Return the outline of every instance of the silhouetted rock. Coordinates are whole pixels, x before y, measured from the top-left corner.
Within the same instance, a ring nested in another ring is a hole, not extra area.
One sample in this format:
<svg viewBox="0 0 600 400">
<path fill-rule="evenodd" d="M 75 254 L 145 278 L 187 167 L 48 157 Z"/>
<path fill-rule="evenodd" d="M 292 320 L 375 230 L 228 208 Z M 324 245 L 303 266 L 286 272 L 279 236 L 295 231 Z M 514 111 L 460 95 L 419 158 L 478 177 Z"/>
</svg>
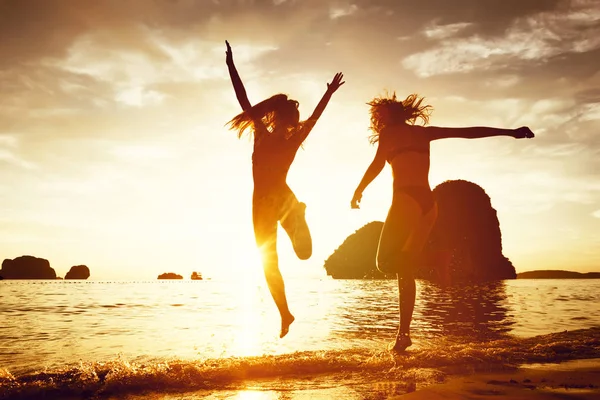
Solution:
<svg viewBox="0 0 600 400">
<path fill-rule="evenodd" d="M 71 279 L 82 279 L 84 280 L 90 277 L 90 271 L 88 267 L 84 265 L 78 265 L 71 267 L 71 268 L 65 276 L 64 280 Z"/>
<path fill-rule="evenodd" d="M 168 272 L 170 273 L 164 273 L 159 275 L 157 279 L 183 279 L 183 276 L 174 273 Z"/>
<path fill-rule="evenodd" d="M 419 276 L 426 279 L 439 280 L 446 282 L 467 280 L 472 281 L 487 281 L 509 279 L 516 279 L 516 272 L 514 266 L 502 253 L 502 240 L 500 227 L 496 211 L 492 206 L 490 198 L 480 186 L 464 180 L 445 181 L 437 186 L 433 192 L 439 207 L 439 216 L 430 236 L 430 240 L 425 250 L 430 252 L 450 250 L 452 256 L 450 265 L 433 265 L 420 269 Z"/>
<path fill-rule="evenodd" d="M 374 221 L 365 225 L 346 238 L 342 244 L 325 261 L 324 266 L 328 274 L 335 279 L 377 279 L 394 278 L 396 274 L 384 274 L 376 268 L 376 255 L 378 243 L 381 232 L 384 223 L 379 221 Z"/>
<path fill-rule="evenodd" d="M 560 270 L 537 270 L 535 271 L 529 271 L 517 274 L 517 279 L 600 279 L 600 272 L 581 273 L 577 272 Z"/>
<path fill-rule="evenodd" d="M 465 280 L 476 281 L 485 281 L 517 278 L 512 262 L 502 255 L 501 235 L 498 218 L 485 191 L 476 184 L 462 180 L 444 182 L 436 187 L 433 192 L 439 207 L 439 215 L 425 250 L 426 256 L 417 272 L 418 278 L 448 283 Z M 337 279 L 388 278 L 395 278 L 395 274 L 383 274 L 376 269 L 376 253 L 383 222 L 375 221 L 364 226 L 346 239 L 325 262 L 325 268 L 328 274 Z M 442 262 L 442 257 L 436 258 L 436 254 L 449 254 L 449 264 Z"/>
<path fill-rule="evenodd" d="M 201 274 L 198 273 L 194 271 L 191 275 L 190 279 L 193 280 L 201 280 L 203 279 Z"/>
<path fill-rule="evenodd" d="M 56 274 L 54 269 L 50 267 L 48 260 L 27 255 L 11 259 L 5 259 L 2 263 L 2 267 L 0 270 L 0 275 L 5 279 L 56 279 Z"/>
</svg>

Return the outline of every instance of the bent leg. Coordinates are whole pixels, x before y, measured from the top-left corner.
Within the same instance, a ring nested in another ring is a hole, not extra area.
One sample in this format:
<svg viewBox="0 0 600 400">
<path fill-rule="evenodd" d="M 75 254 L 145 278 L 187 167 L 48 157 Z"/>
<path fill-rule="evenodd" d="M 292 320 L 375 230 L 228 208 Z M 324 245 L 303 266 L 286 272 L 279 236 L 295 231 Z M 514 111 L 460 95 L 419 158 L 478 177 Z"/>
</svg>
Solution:
<svg viewBox="0 0 600 400">
<path fill-rule="evenodd" d="M 282 226 L 288 235 L 292 243 L 295 252 L 298 258 L 302 260 L 306 260 L 310 258 L 312 254 L 312 240 L 309 228 L 306 221 L 305 214 L 306 204 L 298 201 L 293 194 L 287 205 L 285 214 L 280 221 Z"/>
<path fill-rule="evenodd" d="M 266 207 L 260 207 L 255 204 L 253 208 L 253 220 L 256 243 L 260 251 L 262 260 L 264 273 L 269 290 L 278 309 L 281 317 L 281 328 L 280 337 L 284 337 L 288 333 L 290 324 L 294 321 L 294 317 L 289 310 L 286 296 L 284 282 L 278 266 L 277 243 L 277 216 L 272 210 Z"/>
</svg>

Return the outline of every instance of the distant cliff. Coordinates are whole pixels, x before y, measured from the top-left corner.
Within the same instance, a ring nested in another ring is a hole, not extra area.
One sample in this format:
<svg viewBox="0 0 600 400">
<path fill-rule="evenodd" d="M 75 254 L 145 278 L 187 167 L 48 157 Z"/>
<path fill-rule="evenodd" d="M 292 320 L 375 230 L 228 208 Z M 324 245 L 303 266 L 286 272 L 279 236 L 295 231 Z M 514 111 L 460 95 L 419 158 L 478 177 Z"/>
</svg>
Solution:
<svg viewBox="0 0 600 400">
<path fill-rule="evenodd" d="M 65 280 L 72 279 L 82 279 L 84 280 L 90 277 L 90 271 L 88 267 L 84 265 L 76 265 L 78 266 L 73 266 L 67 273 L 64 278 Z"/>
<path fill-rule="evenodd" d="M 516 272 L 511 262 L 502 254 L 501 233 L 496 211 L 492 208 L 490 199 L 482 188 L 473 183 L 461 180 L 443 182 L 433 190 L 439 209 L 439 215 L 425 250 L 428 255 L 448 253 L 447 262 L 442 262 L 443 257 L 428 256 L 429 261 L 424 260 L 417 273 L 418 278 L 449 283 L 456 281 L 486 281 L 516 278 Z M 385 275 L 376 269 L 376 256 L 377 246 L 383 223 L 377 220 L 364 226 L 347 238 L 325 262 L 324 266 L 329 276 L 339 279 L 394 278 L 392 274 Z"/>
<path fill-rule="evenodd" d="M 175 280 L 183 279 L 183 276 L 170 272 L 168 273 L 164 273 L 159 275 L 157 279 L 177 279 Z"/>
<path fill-rule="evenodd" d="M 0 275 L 5 279 L 56 279 L 56 274 L 55 269 L 51 268 L 48 260 L 27 255 L 23 255 L 14 259 L 5 259 L 2 263 L 2 267 L 0 270 Z"/>
<path fill-rule="evenodd" d="M 600 279 L 600 272 L 581 273 L 577 272 L 560 270 L 536 270 L 534 271 L 529 271 L 517 274 L 517 279 Z"/>
</svg>

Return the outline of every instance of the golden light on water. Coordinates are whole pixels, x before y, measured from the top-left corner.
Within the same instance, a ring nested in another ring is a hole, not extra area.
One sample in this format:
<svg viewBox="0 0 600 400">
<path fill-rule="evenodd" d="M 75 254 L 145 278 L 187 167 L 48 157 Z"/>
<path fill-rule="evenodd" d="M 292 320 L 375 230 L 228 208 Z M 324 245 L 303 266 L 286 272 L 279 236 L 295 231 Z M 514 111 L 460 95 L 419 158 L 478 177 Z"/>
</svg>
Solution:
<svg viewBox="0 0 600 400">
<path fill-rule="evenodd" d="M 250 284 L 248 287 L 240 286 L 237 292 L 239 308 L 237 310 L 237 316 L 235 317 L 239 322 L 239 327 L 238 331 L 234 333 L 234 337 L 232 345 L 232 352 L 240 356 L 246 356 L 259 355 L 264 353 L 263 345 L 265 340 L 265 326 L 272 325 L 276 326 L 276 321 L 265 321 L 266 316 L 258 311 L 262 308 L 260 305 L 260 299 L 257 292 L 258 286 Z"/>
<path fill-rule="evenodd" d="M 265 392 L 254 390 L 244 390 L 246 391 L 241 391 L 234 397 L 231 399 L 242 400 L 271 400 L 281 398 L 277 393 L 271 392 Z"/>
</svg>

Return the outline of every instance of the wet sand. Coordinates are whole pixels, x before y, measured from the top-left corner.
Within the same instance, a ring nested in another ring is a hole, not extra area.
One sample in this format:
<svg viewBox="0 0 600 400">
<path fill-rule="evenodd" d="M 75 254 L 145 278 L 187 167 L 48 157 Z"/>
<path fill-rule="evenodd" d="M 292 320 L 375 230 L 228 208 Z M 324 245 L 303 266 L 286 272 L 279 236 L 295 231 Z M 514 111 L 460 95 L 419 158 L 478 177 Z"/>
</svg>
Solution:
<svg viewBox="0 0 600 400">
<path fill-rule="evenodd" d="M 407 394 L 390 397 L 390 399 L 415 400 L 462 399 L 487 399 L 498 398 L 516 400 L 527 399 L 596 400 L 600 399 L 600 359 L 571 360 L 558 364 L 534 364 L 524 365 L 513 372 L 485 373 L 479 373 L 467 376 L 449 377 L 445 383 L 432 385 Z"/>
</svg>

